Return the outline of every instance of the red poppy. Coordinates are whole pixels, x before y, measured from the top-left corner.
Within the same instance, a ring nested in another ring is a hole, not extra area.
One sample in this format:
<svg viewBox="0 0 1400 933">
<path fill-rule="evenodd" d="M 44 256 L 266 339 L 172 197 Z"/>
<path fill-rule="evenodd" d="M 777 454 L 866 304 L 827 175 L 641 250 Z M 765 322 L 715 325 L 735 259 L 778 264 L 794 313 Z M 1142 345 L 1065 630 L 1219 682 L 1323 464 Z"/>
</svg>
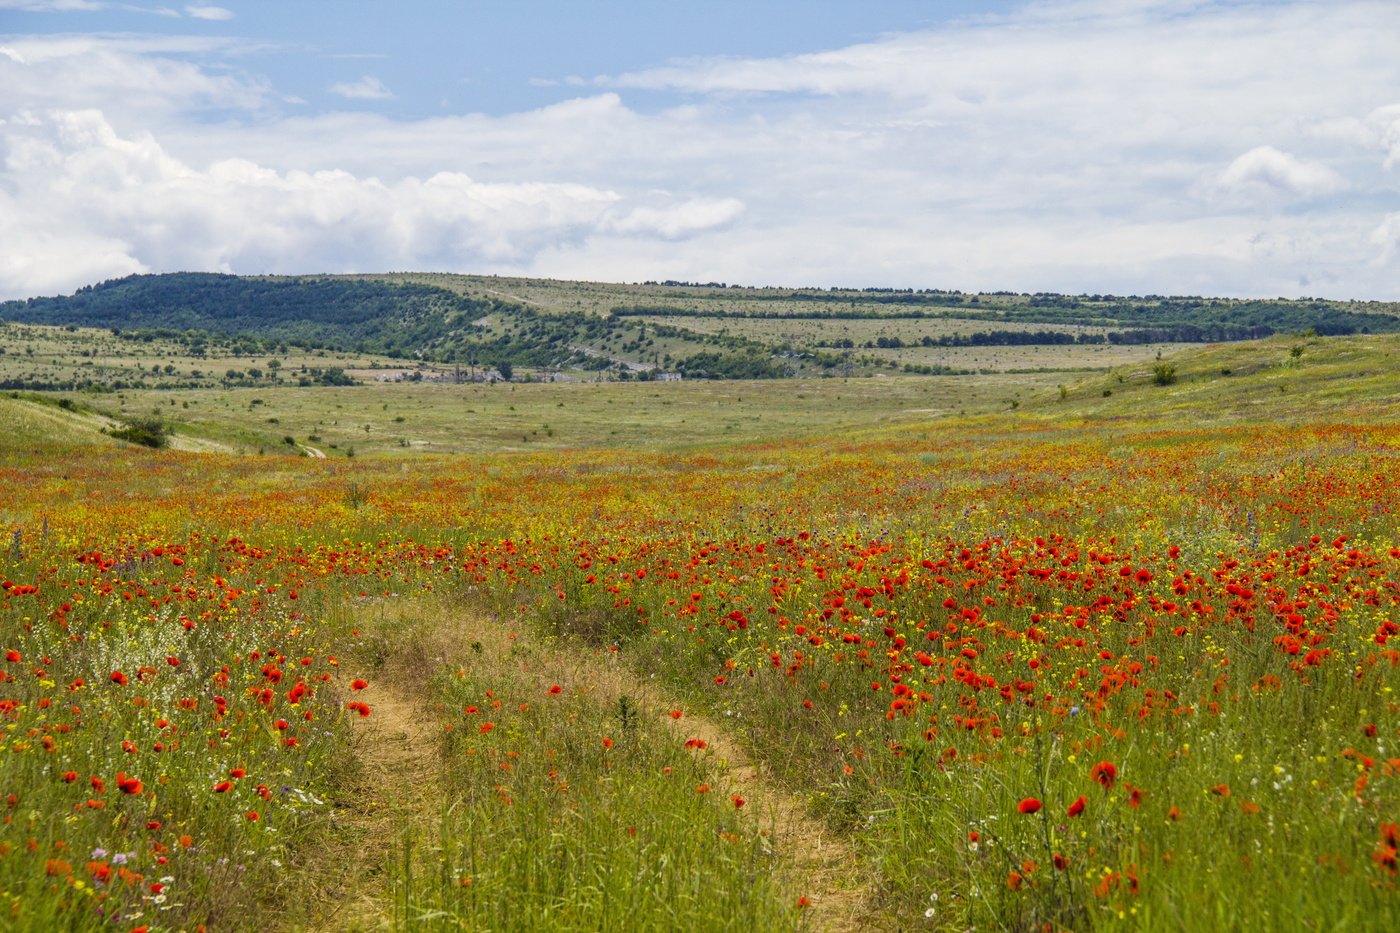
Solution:
<svg viewBox="0 0 1400 933">
<path fill-rule="evenodd" d="M 362 679 L 354 679 L 351 684 L 351 689 L 356 691 L 364 689 L 368 687 L 368 683 Z"/>
<path fill-rule="evenodd" d="M 129 777 L 123 772 L 118 772 L 116 777 L 118 788 L 124 793 L 131 795 L 140 794 L 143 789 L 143 783 L 138 779 L 133 777 Z"/>
<path fill-rule="evenodd" d="M 1034 797 L 1022 799 L 1018 805 L 1018 812 L 1022 814 L 1033 814 L 1039 811 L 1043 806 L 1042 801 Z"/>
<path fill-rule="evenodd" d="M 1067 813 L 1069 817 L 1077 817 L 1081 815 L 1085 808 L 1087 802 L 1085 796 L 1079 796 L 1067 809 Z"/>
<path fill-rule="evenodd" d="M 735 794 L 731 798 L 736 809 L 744 806 L 746 802 L 742 796 Z"/>
<path fill-rule="evenodd" d="M 605 737 L 602 741 L 602 746 L 606 751 L 612 748 L 614 744 L 614 740 L 609 737 Z"/>
<path fill-rule="evenodd" d="M 1100 784 L 1107 790 L 1113 787 L 1116 781 L 1118 772 L 1116 765 L 1108 760 L 1096 764 L 1092 767 L 1090 773 L 1091 779 Z"/>
</svg>

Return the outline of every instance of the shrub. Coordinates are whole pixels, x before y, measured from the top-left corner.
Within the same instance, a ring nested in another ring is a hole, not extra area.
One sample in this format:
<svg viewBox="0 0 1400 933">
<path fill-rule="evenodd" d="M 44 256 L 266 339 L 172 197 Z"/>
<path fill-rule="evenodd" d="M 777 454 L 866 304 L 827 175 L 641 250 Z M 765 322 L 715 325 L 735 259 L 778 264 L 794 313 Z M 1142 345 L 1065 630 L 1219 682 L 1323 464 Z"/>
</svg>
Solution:
<svg viewBox="0 0 1400 933">
<path fill-rule="evenodd" d="M 133 443 L 157 449 L 168 447 L 171 428 L 158 417 L 154 417 L 130 418 L 125 420 L 123 427 L 109 432 L 111 436 Z"/>
<path fill-rule="evenodd" d="M 1159 386 L 1165 386 L 1173 384 L 1177 382 L 1176 366 L 1165 363 L 1159 363 L 1153 366 L 1153 373 L 1154 383 Z"/>
</svg>

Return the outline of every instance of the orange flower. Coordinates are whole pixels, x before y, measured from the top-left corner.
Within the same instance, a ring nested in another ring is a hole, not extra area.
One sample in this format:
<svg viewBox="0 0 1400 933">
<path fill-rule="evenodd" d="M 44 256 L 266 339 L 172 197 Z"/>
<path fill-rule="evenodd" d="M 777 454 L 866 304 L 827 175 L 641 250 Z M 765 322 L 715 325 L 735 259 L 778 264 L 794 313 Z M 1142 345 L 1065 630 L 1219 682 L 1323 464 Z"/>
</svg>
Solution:
<svg viewBox="0 0 1400 933">
<path fill-rule="evenodd" d="M 602 747 L 606 750 L 610 750 L 614 746 L 614 742 L 612 738 L 608 737 L 604 737 L 602 740 Z"/>
</svg>

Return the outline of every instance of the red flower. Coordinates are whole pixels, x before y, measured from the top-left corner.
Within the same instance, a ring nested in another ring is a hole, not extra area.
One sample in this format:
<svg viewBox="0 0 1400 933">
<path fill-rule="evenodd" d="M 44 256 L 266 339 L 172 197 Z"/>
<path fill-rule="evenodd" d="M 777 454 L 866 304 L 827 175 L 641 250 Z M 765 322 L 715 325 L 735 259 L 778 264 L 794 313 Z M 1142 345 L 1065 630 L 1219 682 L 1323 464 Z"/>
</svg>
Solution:
<svg viewBox="0 0 1400 933">
<path fill-rule="evenodd" d="M 1087 802 L 1085 796 L 1080 796 L 1068 807 L 1067 811 L 1068 817 L 1078 817 L 1084 810 Z"/>
<path fill-rule="evenodd" d="M 744 806 L 746 802 L 742 796 L 734 794 L 731 799 L 736 809 Z"/>
<path fill-rule="evenodd" d="M 213 791 L 217 793 L 225 793 L 232 789 L 233 786 L 231 781 L 225 780 L 213 785 Z"/>
<path fill-rule="evenodd" d="M 1017 808 L 1019 813 L 1024 814 L 1033 814 L 1039 811 L 1043 805 L 1039 799 L 1031 797 L 1021 800 Z"/>
<path fill-rule="evenodd" d="M 16 650 L 12 649 L 6 652 L 6 660 L 12 663 L 22 661 L 22 654 Z"/>
<path fill-rule="evenodd" d="M 1113 787 L 1116 781 L 1118 772 L 1116 765 L 1112 762 L 1104 761 L 1096 764 L 1092 767 L 1090 773 L 1091 779 L 1100 784 L 1107 790 Z"/>
<path fill-rule="evenodd" d="M 614 744 L 614 740 L 609 737 L 605 737 L 602 741 L 602 746 L 606 751 L 612 748 Z"/>
<path fill-rule="evenodd" d="M 129 777 L 123 772 L 118 772 L 116 777 L 118 788 L 124 793 L 131 795 L 141 794 L 143 788 L 143 783 L 138 779 L 133 777 Z"/>
<path fill-rule="evenodd" d="M 556 684 L 552 685 L 548 688 L 548 693 L 552 695 L 559 695 L 562 691 L 562 687 Z"/>
<path fill-rule="evenodd" d="M 351 702 L 347 704 L 347 708 L 351 710 L 356 711 L 361 718 L 368 717 L 371 713 L 371 709 L 367 704 L 360 702 Z"/>
<path fill-rule="evenodd" d="M 128 682 L 128 678 L 122 671 L 113 671 L 110 677 L 111 681 L 120 686 L 125 686 Z"/>
<path fill-rule="evenodd" d="M 364 689 L 368 687 L 368 683 L 362 679 L 354 679 L 351 684 L 351 689 L 356 691 Z"/>
</svg>

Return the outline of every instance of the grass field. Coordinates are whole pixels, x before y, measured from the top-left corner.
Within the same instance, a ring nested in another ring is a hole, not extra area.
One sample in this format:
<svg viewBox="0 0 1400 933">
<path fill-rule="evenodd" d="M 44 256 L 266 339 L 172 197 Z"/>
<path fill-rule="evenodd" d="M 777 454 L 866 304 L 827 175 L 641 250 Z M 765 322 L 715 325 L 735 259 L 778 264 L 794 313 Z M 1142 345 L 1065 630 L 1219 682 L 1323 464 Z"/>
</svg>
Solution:
<svg viewBox="0 0 1400 933">
<path fill-rule="evenodd" d="M 1274 338 L 1129 360 L 1095 372 L 662 384 L 259 386 L 0 395 L 0 713 L 7 729 L 0 765 L 0 925 L 21 930 L 537 930 L 1391 929 L 1400 922 L 1400 521 L 1400 337 Z M 147 450 L 101 433 L 118 418 L 159 411 L 187 449 Z"/>
</svg>

